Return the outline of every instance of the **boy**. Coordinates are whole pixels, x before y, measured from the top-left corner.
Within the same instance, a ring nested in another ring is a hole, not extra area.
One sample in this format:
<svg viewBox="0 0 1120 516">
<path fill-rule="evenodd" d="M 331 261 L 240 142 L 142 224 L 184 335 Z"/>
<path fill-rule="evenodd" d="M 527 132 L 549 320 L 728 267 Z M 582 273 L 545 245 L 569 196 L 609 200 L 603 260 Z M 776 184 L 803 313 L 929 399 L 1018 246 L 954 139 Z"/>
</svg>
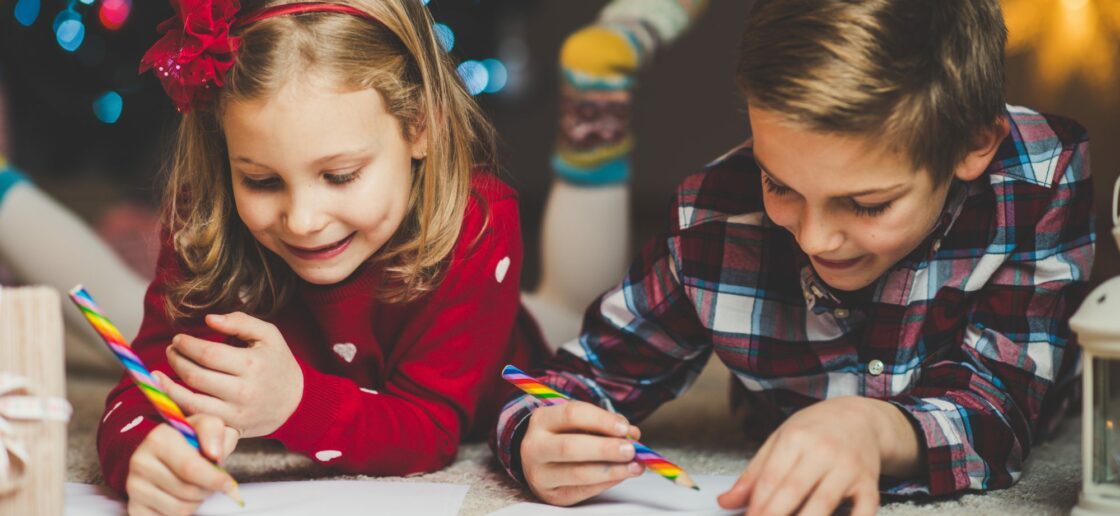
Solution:
<svg viewBox="0 0 1120 516">
<path fill-rule="evenodd" d="M 678 187 L 667 232 L 646 247 L 622 283 L 589 307 L 580 339 L 563 345 L 552 369 L 540 379 L 587 402 L 538 409 L 526 396 L 510 401 L 498 425 L 496 448 L 508 471 L 546 502 L 568 506 L 641 472 L 625 436 L 638 430 L 629 426 L 687 388 L 713 351 L 732 369 L 752 415 L 745 429 L 767 438 L 735 485 L 719 499 L 726 508 L 749 506 L 748 514 L 827 514 L 848 499 L 857 515 L 874 513 L 880 494 L 943 494 L 1008 487 L 1018 478 L 1028 450 L 1064 411 L 1081 362 L 1066 321 L 1086 293 L 1094 246 L 1086 132 L 1074 122 L 1003 104 L 1003 54 L 1006 32 L 997 0 L 759 0 L 747 21 L 737 75 L 748 106 L 753 138 Z"/>
</svg>

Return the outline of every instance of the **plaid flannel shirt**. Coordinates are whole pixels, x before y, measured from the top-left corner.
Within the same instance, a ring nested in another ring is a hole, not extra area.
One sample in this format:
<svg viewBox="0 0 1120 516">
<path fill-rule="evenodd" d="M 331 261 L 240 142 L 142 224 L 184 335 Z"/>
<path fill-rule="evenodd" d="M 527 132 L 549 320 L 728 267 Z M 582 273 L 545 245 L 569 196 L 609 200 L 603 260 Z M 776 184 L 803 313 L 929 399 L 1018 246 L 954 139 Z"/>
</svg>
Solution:
<svg viewBox="0 0 1120 516">
<path fill-rule="evenodd" d="M 856 395 L 886 400 L 904 411 L 919 434 L 925 473 L 914 479 L 884 479 L 883 490 L 893 494 L 940 494 L 1007 487 L 1017 480 L 1030 447 L 1066 409 L 1080 371 L 1080 354 L 1066 323 L 1087 292 L 1095 242 L 1087 133 L 1074 121 L 1008 106 L 1011 131 L 984 174 L 972 182 L 953 181 L 940 219 L 922 244 L 876 280 L 870 300 L 847 305 L 819 278 L 789 232 L 770 221 L 763 210 L 760 176 L 749 141 L 685 180 L 676 191 L 668 231 L 645 247 L 621 284 L 601 296 L 587 311 L 580 339 L 562 345 L 551 367 L 537 377 L 573 397 L 614 409 L 637 422 L 692 384 L 714 350 L 740 383 L 752 416 L 745 430 L 762 437 L 796 411 L 822 399 Z M 524 481 L 515 451 L 536 401 L 521 395 L 505 405 L 493 442 L 500 461 L 517 480 Z"/>
</svg>

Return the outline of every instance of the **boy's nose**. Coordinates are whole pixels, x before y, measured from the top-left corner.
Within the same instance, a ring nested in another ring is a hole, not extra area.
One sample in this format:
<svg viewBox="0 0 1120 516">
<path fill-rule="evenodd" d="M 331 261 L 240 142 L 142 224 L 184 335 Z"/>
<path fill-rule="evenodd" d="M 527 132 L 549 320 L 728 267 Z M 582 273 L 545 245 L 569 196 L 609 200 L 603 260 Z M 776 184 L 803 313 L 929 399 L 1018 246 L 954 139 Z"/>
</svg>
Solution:
<svg viewBox="0 0 1120 516">
<path fill-rule="evenodd" d="M 806 208 L 803 212 L 796 236 L 798 244 L 807 255 L 814 256 L 826 255 L 840 248 L 843 242 L 842 232 L 830 221 L 828 215 L 821 210 L 815 210 Z"/>
</svg>

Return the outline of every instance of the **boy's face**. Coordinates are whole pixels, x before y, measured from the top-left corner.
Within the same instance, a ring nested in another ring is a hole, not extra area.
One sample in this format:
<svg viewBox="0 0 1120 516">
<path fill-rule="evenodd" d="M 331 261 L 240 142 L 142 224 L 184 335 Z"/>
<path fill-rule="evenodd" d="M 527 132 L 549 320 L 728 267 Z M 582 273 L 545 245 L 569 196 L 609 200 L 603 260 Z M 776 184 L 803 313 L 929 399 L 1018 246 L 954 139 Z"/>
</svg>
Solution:
<svg viewBox="0 0 1120 516">
<path fill-rule="evenodd" d="M 919 245 L 934 227 L 946 199 L 949 181 L 935 188 L 929 172 L 914 170 L 905 156 L 891 150 L 878 140 L 813 132 L 798 127 L 775 113 L 751 107 L 749 111 L 754 143 L 754 154 L 761 168 L 764 205 L 769 218 L 789 231 L 810 259 L 816 272 L 828 285 L 839 290 L 852 291 L 868 286 Z"/>
<path fill-rule="evenodd" d="M 247 228 L 260 243 L 284 260 L 303 280 L 320 285 L 334 284 L 348 277 L 391 238 L 406 215 L 411 184 L 412 160 L 423 157 L 427 147 L 420 140 L 415 144 L 404 138 L 399 121 L 386 111 L 382 97 L 374 90 L 345 91 L 324 80 L 293 81 L 273 96 L 255 101 L 233 102 L 227 106 L 222 119 L 227 143 L 237 212 Z"/>
</svg>

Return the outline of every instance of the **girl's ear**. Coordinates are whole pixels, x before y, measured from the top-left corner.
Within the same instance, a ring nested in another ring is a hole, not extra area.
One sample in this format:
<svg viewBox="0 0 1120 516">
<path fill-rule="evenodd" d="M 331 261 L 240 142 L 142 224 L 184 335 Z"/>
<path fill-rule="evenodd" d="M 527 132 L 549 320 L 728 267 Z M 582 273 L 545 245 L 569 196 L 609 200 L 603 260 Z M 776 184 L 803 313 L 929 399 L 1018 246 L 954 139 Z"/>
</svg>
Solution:
<svg viewBox="0 0 1120 516">
<path fill-rule="evenodd" d="M 417 160 L 421 160 L 427 157 L 429 151 L 428 142 L 428 131 L 423 123 L 418 123 L 415 127 L 411 140 L 410 146 L 412 159 Z"/>
<path fill-rule="evenodd" d="M 1001 144 L 1010 132 L 1010 125 L 1006 116 L 1001 116 L 993 127 L 986 131 L 982 132 L 973 148 L 957 166 L 955 172 L 955 176 L 964 181 L 970 181 L 979 177 L 987 168 Z"/>
</svg>

